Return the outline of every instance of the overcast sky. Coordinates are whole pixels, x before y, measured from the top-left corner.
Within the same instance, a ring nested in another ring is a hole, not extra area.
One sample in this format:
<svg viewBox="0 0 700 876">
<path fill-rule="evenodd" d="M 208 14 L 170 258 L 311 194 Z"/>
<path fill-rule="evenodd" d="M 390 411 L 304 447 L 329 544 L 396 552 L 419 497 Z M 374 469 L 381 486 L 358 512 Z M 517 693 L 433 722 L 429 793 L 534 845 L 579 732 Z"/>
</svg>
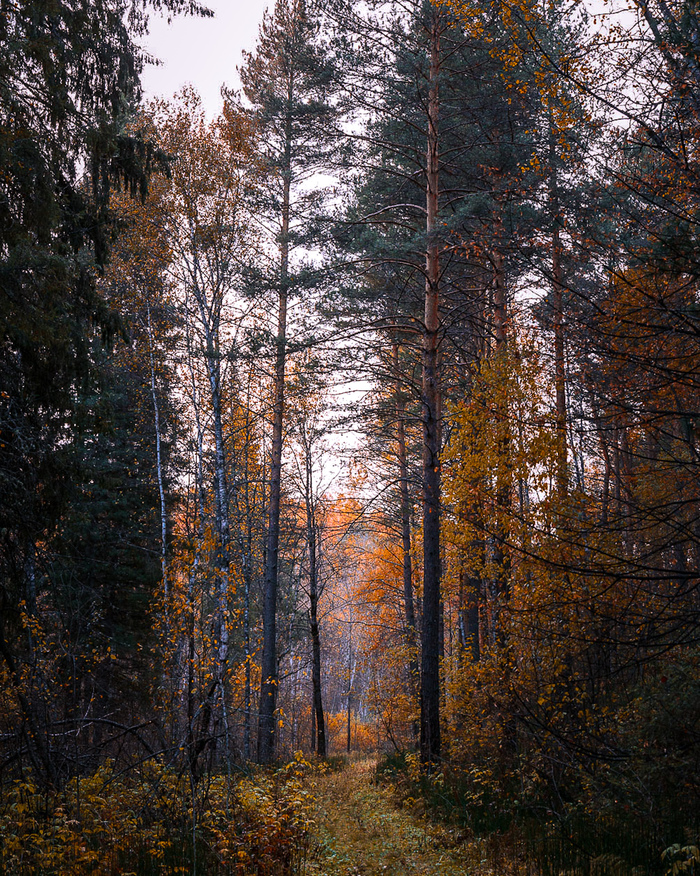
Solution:
<svg viewBox="0 0 700 876">
<path fill-rule="evenodd" d="M 193 84 L 201 94 L 205 110 L 211 118 L 221 110 L 220 88 L 223 83 L 234 88 L 239 85 L 236 69 L 242 60 L 241 51 L 254 49 L 263 12 L 274 0 L 203 0 L 216 13 L 213 19 L 197 19 L 189 17 L 176 17 L 171 24 L 156 14 L 151 15 L 151 33 L 143 43 L 147 50 L 163 62 L 162 67 L 148 66 L 142 78 L 146 100 L 157 96 L 169 98 L 185 84 Z"/>
</svg>

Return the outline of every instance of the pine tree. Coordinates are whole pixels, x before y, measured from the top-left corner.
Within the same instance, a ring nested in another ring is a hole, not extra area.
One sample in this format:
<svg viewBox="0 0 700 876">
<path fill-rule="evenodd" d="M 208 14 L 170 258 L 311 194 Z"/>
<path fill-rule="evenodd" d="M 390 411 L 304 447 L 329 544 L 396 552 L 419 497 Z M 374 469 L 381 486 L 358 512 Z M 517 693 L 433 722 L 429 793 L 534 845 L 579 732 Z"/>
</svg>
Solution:
<svg viewBox="0 0 700 876">
<path fill-rule="evenodd" d="M 507 274 L 519 270 L 514 253 L 529 214 L 521 196 L 533 147 L 528 127 L 534 113 L 517 89 L 508 90 L 499 63 L 485 39 L 468 36 L 444 10 L 438 14 L 431 5 L 417 5 L 356 26 L 367 55 L 357 69 L 354 94 L 365 94 L 368 120 L 358 158 L 364 171 L 357 175 L 356 200 L 348 214 L 345 245 L 355 252 L 365 282 L 350 300 L 353 307 L 361 306 L 371 328 L 381 328 L 390 338 L 398 330 L 420 348 L 423 378 L 421 388 L 423 435 L 422 488 L 424 493 L 422 639 L 422 757 L 428 765 L 440 758 L 439 713 L 439 660 L 442 652 L 440 622 L 440 462 L 444 409 L 451 393 L 467 390 L 467 375 L 477 359 L 506 336 Z"/>
<path fill-rule="evenodd" d="M 263 646 L 258 741 L 258 760 L 265 764 L 275 756 L 275 714 L 278 682 L 276 628 L 280 535 L 280 507 L 285 411 L 285 389 L 288 352 L 289 308 L 293 297 L 302 293 L 300 266 L 294 252 L 299 248 L 312 246 L 319 192 L 303 190 L 303 184 L 328 167 L 329 155 L 333 147 L 333 111 L 329 102 L 334 85 L 334 72 L 320 29 L 320 12 L 313 5 L 302 0 L 278 0 L 273 13 L 264 18 L 256 51 L 248 56 L 240 72 L 246 98 L 252 103 L 272 182 L 260 207 L 260 215 L 277 248 L 278 255 L 267 274 L 258 278 L 258 286 L 272 290 L 276 296 L 277 323 L 274 341 L 274 362 L 268 527 L 264 580 Z"/>
</svg>

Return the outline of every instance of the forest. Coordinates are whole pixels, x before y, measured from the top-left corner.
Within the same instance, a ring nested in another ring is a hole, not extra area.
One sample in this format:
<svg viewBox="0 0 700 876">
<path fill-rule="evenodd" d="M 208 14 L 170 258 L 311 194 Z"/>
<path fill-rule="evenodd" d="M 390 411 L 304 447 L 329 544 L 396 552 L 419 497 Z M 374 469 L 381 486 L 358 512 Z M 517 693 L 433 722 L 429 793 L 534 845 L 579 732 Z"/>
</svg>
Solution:
<svg viewBox="0 0 700 876">
<path fill-rule="evenodd" d="M 167 99 L 144 101 L 141 83 L 150 15 L 212 16 L 197 0 L 0 0 L 0 875 L 102 876 L 469 873 L 473 876 L 694 876 L 700 866 L 700 251 L 700 6 L 687 0 L 275 0 L 239 69 L 240 90 L 222 88 L 223 111 L 211 120 L 193 86 Z M 345 806 L 354 831 L 372 822 L 393 857 L 351 865 L 330 819 Z M 404 841 L 424 864 L 408 864 Z"/>
</svg>

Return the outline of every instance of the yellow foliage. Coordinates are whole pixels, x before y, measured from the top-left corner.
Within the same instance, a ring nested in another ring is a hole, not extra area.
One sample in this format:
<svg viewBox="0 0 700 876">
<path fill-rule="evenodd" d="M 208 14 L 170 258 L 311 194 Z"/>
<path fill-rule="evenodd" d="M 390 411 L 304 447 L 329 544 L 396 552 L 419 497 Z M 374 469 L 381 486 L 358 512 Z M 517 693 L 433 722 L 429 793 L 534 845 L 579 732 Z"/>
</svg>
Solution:
<svg viewBox="0 0 700 876">
<path fill-rule="evenodd" d="M 90 776 L 72 780 L 62 792 L 43 792 L 30 780 L 16 783 L 7 797 L 0 819 L 0 859 L 4 876 L 81 876 L 88 873 L 100 876 L 123 876 L 127 873 L 171 874 L 191 872 L 192 842 L 194 836 L 200 866 L 222 874 L 300 874 L 307 851 L 307 836 L 313 822 L 314 797 L 305 785 L 306 762 L 298 755 L 293 762 L 273 775 L 264 774 L 232 784 L 226 776 L 213 776 L 204 788 L 192 790 L 188 777 L 155 763 L 143 765 L 138 774 L 121 777 L 109 761 Z"/>
</svg>

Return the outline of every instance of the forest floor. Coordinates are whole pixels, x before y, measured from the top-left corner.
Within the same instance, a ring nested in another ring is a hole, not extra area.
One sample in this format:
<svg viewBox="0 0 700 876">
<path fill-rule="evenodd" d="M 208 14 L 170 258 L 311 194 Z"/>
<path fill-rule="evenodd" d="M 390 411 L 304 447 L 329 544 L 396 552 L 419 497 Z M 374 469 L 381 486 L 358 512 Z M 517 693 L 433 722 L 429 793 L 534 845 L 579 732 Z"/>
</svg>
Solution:
<svg viewBox="0 0 700 876">
<path fill-rule="evenodd" d="M 433 823 L 405 808 L 398 808 L 392 797 L 392 788 L 374 783 L 375 760 L 369 759 L 349 763 L 343 770 L 314 776 L 314 791 L 317 801 L 316 823 L 310 839 L 307 876 L 434 876 L 465 876 L 481 869 L 473 846 L 467 845 L 460 839 L 459 832 Z"/>
</svg>

